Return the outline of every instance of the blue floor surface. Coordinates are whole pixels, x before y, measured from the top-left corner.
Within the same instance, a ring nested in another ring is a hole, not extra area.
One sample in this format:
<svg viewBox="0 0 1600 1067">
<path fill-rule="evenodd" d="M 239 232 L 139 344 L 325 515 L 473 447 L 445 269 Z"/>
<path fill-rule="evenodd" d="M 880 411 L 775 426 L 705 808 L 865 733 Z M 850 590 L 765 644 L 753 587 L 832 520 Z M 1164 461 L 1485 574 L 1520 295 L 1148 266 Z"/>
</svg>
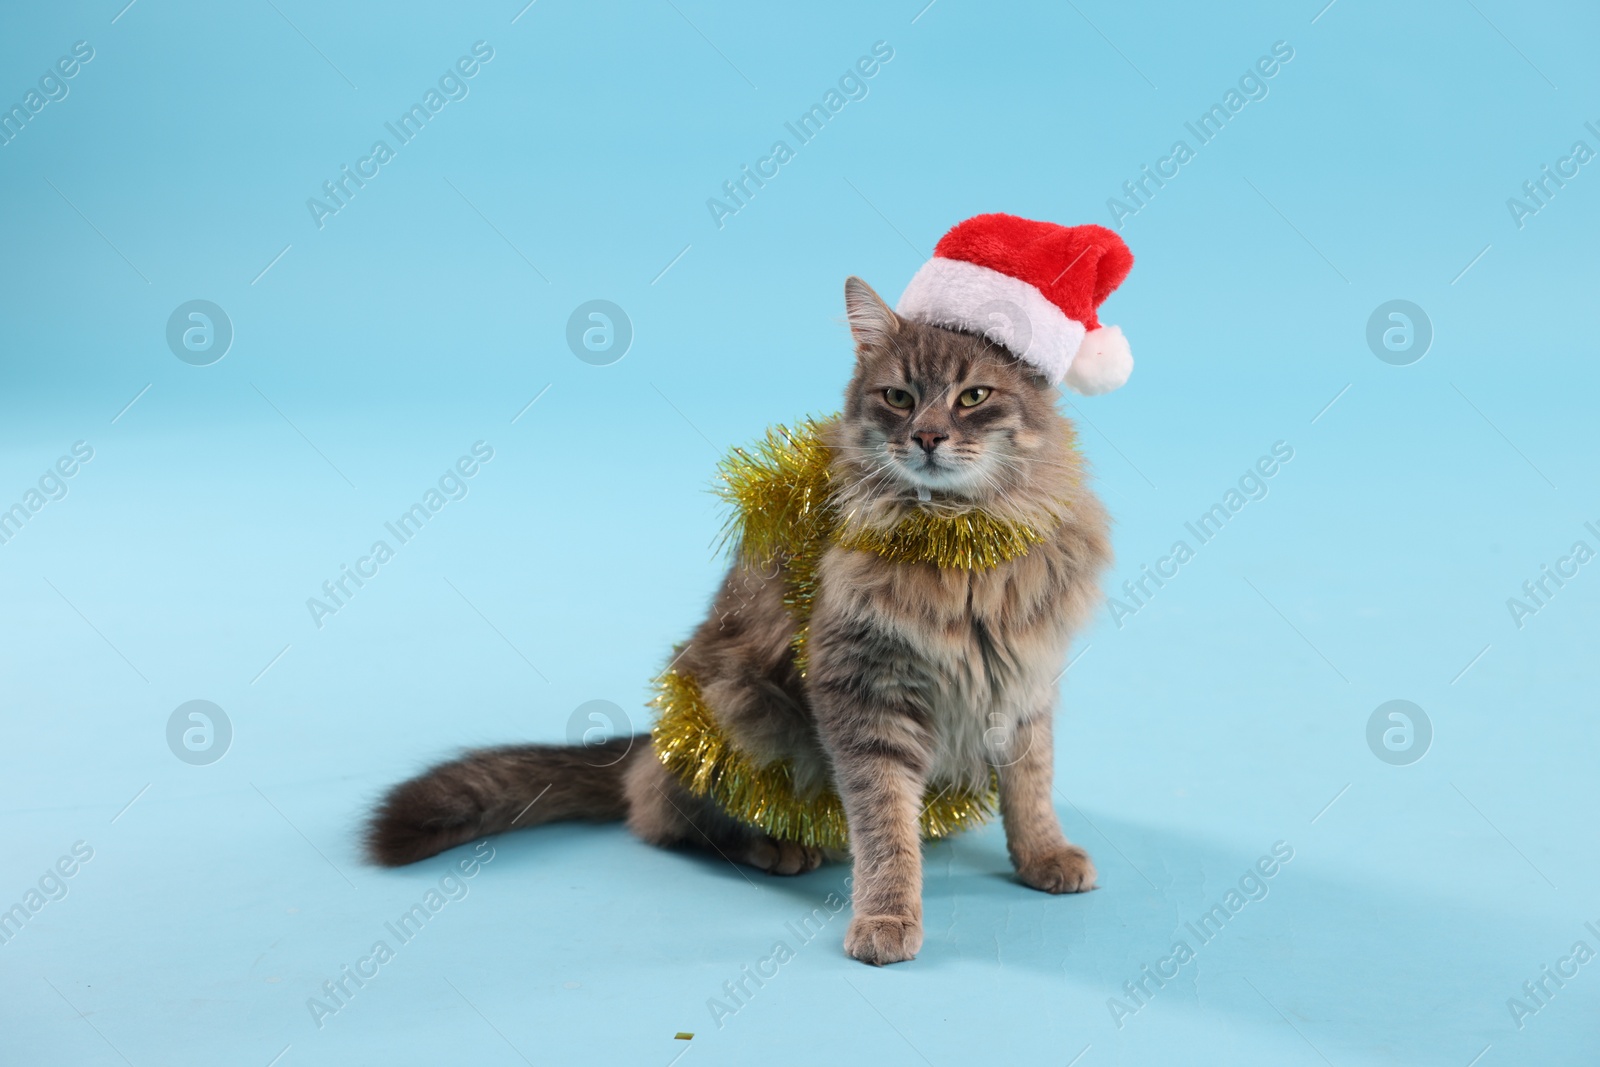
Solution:
<svg viewBox="0 0 1600 1067">
<path fill-rule="evenodd" d="M 0 105 L 24 107 L 0 146 L 0 506 L 25 509 L 0 545 L 0 816 L 0 1064 L 748 1064 L 1591 1064 L 1600 1042 L 1600 863 L 1595 848 L 1600 519 L 1594 401 L 1600 119 L 1594 11 L 1559 3 L 1131 5 L 824 4 L 768 10 L 693 2 L 318 6 L 97 1 L 14 11 L 0 37 Z M 1054 899 L 1013 881 L 998 824 L 926 848 L 926 945 L 916 961 L 876 971 L 843 956 L 845 867 L 785 880 L 639 844 L 616 825 L 522 831 L 395 872 L 361 862 L 358 823 L 385 786 L 468 744 L 563 739 L 604 700 L 617 728 L 647 729 L 647 683 L 699 617 L 718 578 L 715 461 L 771 424 L 836 409 L 851 366 L 841 282 L 856 272 L 894 298 L 950 224 L 991 210 L 1120 227 L 1138 262 L 1104 313 L 1130 336 L 1138 368 L 1117 394 L 1066 402 L 1117 528 L 1108 606 L 1075 643 L 1057 731 L 1057 811 L 1100 866 L 1099 891 Z M 444 505 L 331 614 L 307 607 L 464 457 L 473 476 L 444 481 Z M 723 190 L 836 85 L 843 104 L 734 212 Z M 569 344 L 569 319 L 593 299 L 617 306 L 599 352 Z M 439 106 L 407 141 L 387 129 L 436 86 Z M 1241 504 L 1204 539 L 1189 526 L 1237 487 Z M 1237 89 L 1221 133 L 1189 129 Z M 1263 481 L 1240 480 L 1276 448 L 1288 457 Z"/>
</svg>

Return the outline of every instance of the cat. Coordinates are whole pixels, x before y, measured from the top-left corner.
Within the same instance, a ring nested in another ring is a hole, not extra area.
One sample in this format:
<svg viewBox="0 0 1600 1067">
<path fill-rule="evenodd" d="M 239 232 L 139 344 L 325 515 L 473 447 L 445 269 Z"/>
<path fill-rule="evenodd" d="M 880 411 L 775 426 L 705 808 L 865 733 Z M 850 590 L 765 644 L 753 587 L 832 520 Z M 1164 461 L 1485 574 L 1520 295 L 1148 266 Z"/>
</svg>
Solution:
<svg viewBox="0 0 1600 1067">
<path fill-rule="evenodd" d="M 947 788 L 979 793 L 996 785 L 1008 853 L 1021 883 L 1052 894 L 1095 889 L 1096 871 L 1085 850 L 1067 841 L 1053 805 L 1052 720 L 1070 639 L 1099 601 L 1099 578 L 1112 559 L 1107 514 L 1088 488 L 1070 423 L 1057 409 L 1058 390 L 1032 367 L 985 337 L 901 317 L 858 277 L 845 284 L 846 315 L 857 355 L 842 414 L 824 425 L 837 511 L 861 530 L 889 530 L 920 509 L 950 516 L 977 512 L 1044 531 L 1043 543 L 989 569 L 945 568 L 834 546 L 819 558 L 802 671 L 782 565 L 761 569 L 736 561 L 702 624 L 677 654 L 675 671 L 694 680 L 728 742 L 758 765 L 785 761 L 798 794 L 832 788 L 842 801 L 853 867 L 853 909 L 844 948 L 856 960 L 879 965 L 913 959 L 923 943 L 919 819 L 925 798 Z M 623 820 L 636 836 L 654 845 L 699 847 L 774 874 L 794 875 L 818 868 L 828 849 L 770 835 L 692 791 L 659 760 L 649 734 L 587 746 L 517 745 L 473 751 L 391 789 L 371 819 L 365 840 L 370 858 L 384 866 L 410 863 L 487 834 L 560 820 Z"/>
</svg>

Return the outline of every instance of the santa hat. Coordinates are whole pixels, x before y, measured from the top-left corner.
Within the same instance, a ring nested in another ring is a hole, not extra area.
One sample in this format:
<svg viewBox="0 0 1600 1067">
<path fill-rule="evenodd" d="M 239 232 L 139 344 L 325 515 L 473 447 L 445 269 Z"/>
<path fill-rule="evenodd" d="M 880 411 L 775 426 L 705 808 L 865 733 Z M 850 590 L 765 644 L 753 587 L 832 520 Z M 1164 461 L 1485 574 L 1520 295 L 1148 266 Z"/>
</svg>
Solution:
<svg viewBox="0 0 1600 1067">
<path fill-rule="evenodd" d="M 1063 382 L 1084 396 L 1108 392 L 1125 384 L 1133 368 L 1130 349 L 1118 326 L 1101 326 L 1096 309 L 1130 272 L 1134 257 L 1117 234 L 1099 225 L 1064 226 L 997 213 L 975 216 L 956 225 L 937 243 L 933 257 L 915 273 L 896 309 L 899 314 L 924 323 L 978 334 L 1006 347 L 1056 385 Z"/>
</svg>

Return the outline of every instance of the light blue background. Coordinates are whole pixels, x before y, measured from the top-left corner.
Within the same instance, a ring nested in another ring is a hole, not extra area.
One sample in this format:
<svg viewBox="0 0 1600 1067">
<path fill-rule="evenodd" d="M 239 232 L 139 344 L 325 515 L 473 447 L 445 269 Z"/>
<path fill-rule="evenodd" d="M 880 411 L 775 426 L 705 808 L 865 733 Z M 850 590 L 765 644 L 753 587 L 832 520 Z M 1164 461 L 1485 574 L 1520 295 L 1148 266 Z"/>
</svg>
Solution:
<svg viewBox="0 0 1600 1067">
<path fill-rule="evenodd" d="M 1 906 L 10 906 L 78 840 L 95 855 L 0 953 L 1 1061 L 98 1064 L 699 1063 L 1484 1064 L 1593 1062 L 1600 963 L 1590 963 L 1519 1031 L 1506 1002 L 1600 922 L 1593 650 L 1600 565 L 1589 564 L 1519 630 L 1505 603 L 1597 523 L 1594 332 L 1599 175 L 1590 164 L 1519 230 L 1505 204 L 1600 119 L 1595 12 L 1573 4 L 1465 0 L 1212 5 L 708 4 L 704 0 L 360 5 L 116 1 L 13 8 L 0 35 L 0 101 L 10 105 L 80 39 L 96 56 L 0 155 L 5 255 L 0 256 L 0 502 L 8 506 L 79 439 L 95 456 L 0 552 L 4 655 Z M 927 850 L 927 943 L 917 962 L 876 972 L 842 956 L 843 914 L 804 948 L 785 929 L 842 884 L 838 866 L 787 882 L 636 844 L 620 827 L 557 827 L 497 839 L 493 863 L 320 1030 L 305 1003 L 443 875 L 452 856 L 393 873 L 362 865 L 354 833 L 383 787 L 463 744 L 562 737 L 580 703 L 611 699 L 644 728 L 647 681 L 694 624 L 718 578 L 713 463 L 769 424 L 835 408 L 851 364 L 840 283 L 856 272 L 894 298 L 946 227 L 983 210 L 1104 225 L 1114 196 L 1281 39 L 1295 58 L 1122 229 L 1139 262 L 1103 313 L 1131 336 L 1138 368 L 1126 389 L 1070 406 L 1118 529 L 1113 590 L 1155 560 L 1277 440 L 1295 458 L 1133 619 L 1102 617 L 1077 642 L 1058 731 L 1059 812 L 1102 871 L 1098 893 L 1053 899 L 1011 881 L 998 825 Z M 1270 888 L 1120 1030 L 1106 1004 L 1277 840 L 1296 850 Z M 479 439 L 495 459 L 334 618 L 314 627 L 304 604 Z M 479 39 L 495 58 L 320 231 L 304 204 Z M 704 204 L 881 39 L 895 57 L 744 209 L 717 229 Z M 230 353 L 208 368 L 180 363 L 163 340 L 172 309 L 196 297 L 224 306 L 237 332 Z M 614 366 L 581 363 L 563 340 L 571 310 L 596 297 L 625 307 L 637 336 Z M 1420 363 L 1391 367 L 1366 347 L 1367 316 L 1395 297 L 1423 306 L 1436 336 Z M 1436 736 L 1420 763 L 1391 767 L 1366 747 L 1367 716 L 1395 697 L 1424 707 Z M 166 748 L 167 716 L 193 698 L 223 706 L 235 733 L 221 762 L 189 767 Z M 798 955 L 719 1030 L 706 1002 L 783 938 Z"/>
</svg>

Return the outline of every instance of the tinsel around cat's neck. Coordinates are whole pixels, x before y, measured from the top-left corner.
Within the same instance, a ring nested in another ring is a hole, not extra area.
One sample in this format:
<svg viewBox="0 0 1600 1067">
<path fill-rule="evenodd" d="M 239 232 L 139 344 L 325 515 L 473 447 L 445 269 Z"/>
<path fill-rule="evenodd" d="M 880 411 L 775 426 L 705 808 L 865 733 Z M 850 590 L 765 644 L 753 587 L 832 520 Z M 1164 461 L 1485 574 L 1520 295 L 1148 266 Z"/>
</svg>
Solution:
<svg viewBox="0 0 1600 1067">
<path fill-rule="evenodd" d="M 893 563 L 927 565 L 969 571 L 991 570 L 1046 542 L 1068 505 L 1064 502 L 1042 522 L 1023 522 L 939 501 L 905 507 L 870 520 L 857 510 L 841 513 L 827 438 L 836 425 L 837 418 L 805 421 L 793 430 L 778 425 L 750 449 L 736 449 L 721 463 L 719 494 L 733 509 L 723 533 L 723 544 L 734 543 L 740 563 L 763 571 L 777 565 L 785 576 L 785 604 L 797 623 L 793 644 L 797 670 L 807 671 L 807 639 L 820 559 L 831 546 L 874 553 Z M 839 848 L 847 846 L 847 825 L 838 795 L 827 791 L 808 797 L 797 796 L 786 761 L 760 766 L 728 741 L 694 679 L 670 668 L 658 681 L 654 704 L 661 713 L 651 735 L 657 756 L 695 796 L 710 796 L 730 815 L 778 837 L 817 846 Z M 934 839 L 984 821 L 997 807 L 997 785 L 992 776 L 988 790 L 942 789 L 926 798 L 921 821 L 923 835 Z"/>
<path fill-rule="evenodd" d="M 931 564 L 940 568 L 973 571 L 989 570 L 1026 554 L 1030 548 L 1044 543 L 1061 519 L 1052 512 L 1048 524 L 1016 521 L 975 509 L 954 512 L 947 504 L 919 505 L 887 525 L 868 521 L 859 510 L 841 514 L 828 437 L 837 426 L 838 416 L 823 420 L 806 419 L 793 430 L 779 424 L 749 449 L 735 448 L 720 465 L 718 494 L 733 507 L 723 531 L 723 544 L 733 542 L 742 565 L 763 571 L 780 566 L 786 580 L 785 604 L 799 624 L 793 641 L 798 669 L 804 674 L 807 668 L 806 644 L 820 561 L 830 545 L 870 552 L 898 564 Z"/>
<path fill-rule="evenodd" d="M 939 496 L 920 503 L 899 499 L 859 499 L 840 481 L 827 439 L 838 423 L 837 416 L 824 420 L 806 419 L 793 430 L 777 425 L 750 449 L 737 448 L 721 463 L 719 495 L 733 507 L 723 533 L 724 543 L 735 542 L 741 563 L 763 569 L 780 559 L 813 566 L 830 545 L 871 552 L 896 563 L 924 563 L 947 569 L 987 570 L 1025 554 L 1031 547 L 1044 543 L 1068 504 L 1054 501 L 1027 518 L 1008 517 Z"/>
</svg>

